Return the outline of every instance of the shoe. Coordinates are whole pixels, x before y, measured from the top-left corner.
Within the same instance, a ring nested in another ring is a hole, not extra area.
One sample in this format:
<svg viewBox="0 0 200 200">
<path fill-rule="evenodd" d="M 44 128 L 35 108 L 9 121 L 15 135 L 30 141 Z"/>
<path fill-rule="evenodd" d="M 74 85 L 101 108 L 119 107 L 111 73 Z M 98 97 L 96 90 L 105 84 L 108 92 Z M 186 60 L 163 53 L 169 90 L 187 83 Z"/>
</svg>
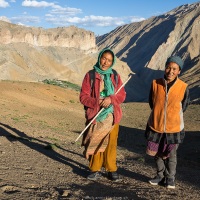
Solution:
<svg viewBox="0 0 200 200">
<path fill-rule="evenodd" d="M 121 179 L 120 178 L 117 172 L 108 172 L 108 178 L 113 181 L 117 181 Z"/>
<path fill-rule="evenodd" d="M 98 172 L 93 172 L 89 175 L 87 177 L 88 180 L 96 180 L 100 179 L 101 175 L 101 173 L 97 171 Z"/>
<path fill-rule="evenodd" d="M 154 179 L 150 180 L 149 181 L 150 184 L 153 185 L 165 185 L 165 177 L 160 177 L 157 175 Z"/>
<path fill-rule="evenodd" d="M 175 189 L 175 184 L 174 179 L 170 178 L 167 178 L 167 182 L 166 185 L 167 183 L 167 188 L 170 189 Z"/>
</svg>

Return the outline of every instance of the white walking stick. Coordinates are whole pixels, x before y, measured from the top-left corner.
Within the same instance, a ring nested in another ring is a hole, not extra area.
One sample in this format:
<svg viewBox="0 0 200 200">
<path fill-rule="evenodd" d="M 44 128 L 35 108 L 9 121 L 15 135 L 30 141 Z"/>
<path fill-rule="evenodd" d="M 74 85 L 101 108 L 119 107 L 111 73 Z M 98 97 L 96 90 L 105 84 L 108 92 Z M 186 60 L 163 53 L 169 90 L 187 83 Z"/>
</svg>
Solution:
<svg viewBox="0 0 200 200">
<path fill-rule="evenodd" d="M 92 123 L 104 109 L 103 107 L 95 116 L 90 122 L 84 129 L 77 138 L 74 142 L 71 143 L 76 143 L 78 140 L 83 134 Z M 131 73 L 128 78 L 120 87 L 116 92 L 115 94 L 116 94 L 120 91 L 122 87 L 124 87 L 127 82 L 128 82 L 132 75 Z"/>
</svg>

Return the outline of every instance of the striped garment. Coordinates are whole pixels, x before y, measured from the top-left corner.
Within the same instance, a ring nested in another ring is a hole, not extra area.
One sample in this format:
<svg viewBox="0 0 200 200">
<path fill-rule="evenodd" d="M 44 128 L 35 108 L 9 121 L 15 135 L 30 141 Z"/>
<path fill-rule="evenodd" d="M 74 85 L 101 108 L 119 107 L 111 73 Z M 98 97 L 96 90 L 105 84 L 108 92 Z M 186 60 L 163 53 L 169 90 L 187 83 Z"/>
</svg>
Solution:
<svg viewBox="0 0 200 200">
<path fill-rule="evenodd" d="M 92 156 L 98 152 L 104 152 L 108 144 L 109 138 L 109 134 L 113 127 L 113 116 L 110 112 L 105 120 L 101 122 L 97 122 L 96 124 L 91 124 L 91 126 L 90 126 L 86 136 L 85 137 L 83 141 L 83 146 L 85 146 L 85 148 L 84 155 L 87 160 L 91 154 Z"/>
<path fill-rule="evenodd" d="M 147 154 L 151 156 L 155 156 L 162 157 L 164 159 L 168 158 L 170 153 L 172 150 L 176 145 L 177 144 L 167 144 L 167 141 L 165 133 L 161 139 L 160 143 L 156 143 L 151 141 L 148 141 L 146 152 Z"/>
</svg>

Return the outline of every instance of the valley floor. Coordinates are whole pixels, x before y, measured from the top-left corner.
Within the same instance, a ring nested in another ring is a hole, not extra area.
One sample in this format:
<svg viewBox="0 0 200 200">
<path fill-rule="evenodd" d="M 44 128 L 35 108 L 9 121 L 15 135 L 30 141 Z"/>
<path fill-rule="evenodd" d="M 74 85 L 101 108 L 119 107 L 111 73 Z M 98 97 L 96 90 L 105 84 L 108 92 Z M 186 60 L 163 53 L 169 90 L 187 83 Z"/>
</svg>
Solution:
<svg viewBox="0 0 200 200">
<path fill-rule="evenodd" d="M 123 109 L 123 118 L 120 125 L 120 131 L 118 141 L 118 171 L 122 179 L 120 182 L 113 182 L 108 180 L 105 173 L 101 180 L 95 182 L 87 180 L 86 177 L 89 173 L 87 165 L 89 163 L 82 157 L 81 138 L 76 144 L 72 144 L 84 128 L 84 112 L 83 107 L 79 102 L 79 93 L 73 90 L 61 88 L 57 86 L 46 85 L 41 83 L 35 83 L 0 81 L 0 108 L 1 112 L 0 119 L 0 200 L 10 200 L 17 199 L 21 200 L 80 199 L 146 199 L 186 199 L 195 200 L 200 199 L 200 147 L 199 143 L 200 139 L 200 105 L 190 105 L 188 109 L 184 115 L 185 119 L 186 136 L 178 151 L 178 160 L 176 184 L 176 190 L 170 190 L 160 186 L 152 186 L 147 181 L 155 176 L 155 166 L 152 157 L 145 155 L 145 148 L 146 142 L 144 138 L 144 131 L 150 110 L 147 103 L 125 103 L 122 105 Z"/>
</svg>

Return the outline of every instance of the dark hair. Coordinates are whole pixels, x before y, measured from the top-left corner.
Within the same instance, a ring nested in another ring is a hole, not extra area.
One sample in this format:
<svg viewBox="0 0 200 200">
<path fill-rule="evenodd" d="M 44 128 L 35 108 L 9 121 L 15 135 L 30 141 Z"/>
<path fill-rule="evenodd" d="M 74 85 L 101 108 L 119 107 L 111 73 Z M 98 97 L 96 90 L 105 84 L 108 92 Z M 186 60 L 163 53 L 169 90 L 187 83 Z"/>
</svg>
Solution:
<svg viewBox="0 0 200 200">
<path fill-rule="evenodd" d="M 114 61 L 114 53 L 110 50 L 108 49 L 104 51 L 101 56 L 101 58 L 103 54 L 106 53 L 110 53 L 112 56 Z"/>
</svg>

